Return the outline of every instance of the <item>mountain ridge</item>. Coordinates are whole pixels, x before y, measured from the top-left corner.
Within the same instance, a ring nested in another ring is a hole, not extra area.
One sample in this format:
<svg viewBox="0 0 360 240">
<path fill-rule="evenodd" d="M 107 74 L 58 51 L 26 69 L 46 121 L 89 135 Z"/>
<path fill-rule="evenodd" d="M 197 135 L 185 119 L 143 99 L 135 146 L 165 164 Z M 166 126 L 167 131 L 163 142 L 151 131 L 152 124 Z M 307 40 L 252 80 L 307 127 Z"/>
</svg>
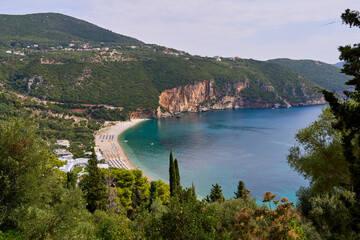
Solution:
<svg viewBox="0 0 360 240">
<path fill-rule="evenodd" d="M 285 107 L 323 103 L 322 95 L 315 90 L 321 87 L 297 73 L 274 63 L 240 58 L 214 58 L 194 56 L 181 51 L 152 44 L 145 44 L 137 40 L 140 45 L 127 45 L 128 38 L 101 28 L 81 20 L 60 14 L 44 14 L 21 15 L 12 23 L 19 26 L 20 31 L 8 26 L 0 26 L 0 32 L 8 41 L 3 43 L 3 49 L 0 53 L 0 80 L 6 88 L 44 100 L 60 102 L 70 107 L 77 107 L 73 104 L 91 104 L 95 106 L 82 109 L 93 117 L 111 120 L 123 119 L 130 116 L 146 114 L 152 117 L 170 116 L 180 111 L 203 111 L 211 109 L 262 107 Z M 31 34 L 21 30 L 30 24 L 25 19 L 39 22 L 36 27 L 41 30 L 27 29 Z M 107 42 L 99 42 L 99 33 L 106 33 Z M 76 32 L 78 39 L 74 39 L 72 33 L 78 30 L 80 25 L 88 28 Z M 35 44 L 27 47 L 28 42 L 33 38 L 41 40 Z M 55 32 L 62 37 L 62 43 L 54 40 Z M 115 110 L 102 107 L 104 104 L 114 106 Z M 0 14 L 0 21 L 10 21 Z M 180 108 L 174 108 L 174 104 L 180 104 Z M 80 24 L 69 24 L 76 21 Z M 164 98 L 173 99 L 169 101 Z"/>
</svg>

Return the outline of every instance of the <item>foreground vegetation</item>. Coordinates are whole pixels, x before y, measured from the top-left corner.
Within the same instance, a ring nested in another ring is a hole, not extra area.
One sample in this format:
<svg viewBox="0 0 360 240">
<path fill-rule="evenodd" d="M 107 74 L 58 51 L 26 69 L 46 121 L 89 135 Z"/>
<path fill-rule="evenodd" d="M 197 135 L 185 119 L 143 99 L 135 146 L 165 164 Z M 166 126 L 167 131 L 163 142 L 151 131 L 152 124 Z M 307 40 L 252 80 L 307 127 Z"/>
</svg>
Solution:
<svg viewBox="0 0 360 240">
<path fill-rule="evenodd" d="M 194 187 L 190 189 L 181 189 L 178 171 L 170 171 L 174 177 L 169 186 L 160 180 L 149 183 L 140 170 L 128 170 L 122 169 L 100 170 L 97 166 L 97 161 L 94 155 L 88 164 L 89 174 L 84 176 L 76 188 L 76 178 L 70 174 L 65 175 L 55 168 L 55 157 L 50 154 L 41 138 L 37 137 L 33 125 L 29 122 L 13 118 L 1 123 L 0 129 L 3 134 L 0 139 L 1 153 L 0 161 L 2 194 L 0 200 L 0 226 L 2 239 L 195 239 L 211 239 L 258 238 L 268 239 L 292 237 L 302 239 L 306 236 L 300 216 L 287 200 L 274 201 L 275 196 L 270 193 L 264 194 L 264 201 L 278 206 L 273 210 L 265 206 L 259 206 L 240 182 L 234 199 L 225 201 L 219 185 L 214 185 L 206 201 L 197 200 Z M 175 159 L 174 170 L 177 164 Z"/>
</svg>

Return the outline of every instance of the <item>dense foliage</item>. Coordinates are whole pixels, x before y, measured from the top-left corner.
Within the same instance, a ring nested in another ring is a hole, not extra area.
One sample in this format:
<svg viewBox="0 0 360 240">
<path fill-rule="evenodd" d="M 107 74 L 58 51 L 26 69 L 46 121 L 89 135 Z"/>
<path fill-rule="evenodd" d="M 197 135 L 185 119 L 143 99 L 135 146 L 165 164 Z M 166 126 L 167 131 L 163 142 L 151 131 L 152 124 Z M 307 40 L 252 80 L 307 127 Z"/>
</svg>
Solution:
<svg viewBox="0 0 360 240">
<path fill-rule="evenodd" d="M 21 96 L 9 91 L 4 90 L 0 92 L 0 120 L 6 120 L 9 116 L 17 117 L 21 117 L 30 121 L 37 125 L 36 133 L 52 146 L 55 144 L 56 140 L 63 139 L 69 140 L 71 144 L 70 150 L 75 154 L 73 155 L 80 157 L 84 156 L 84 150 L 91 150 L 94 144 L 93 132 L 99 129 L 104 122 L 87 118 L 87 115 L 74 113 L 65 108 L 61 105 L 40 102 L 25 96 Z"/>
<path fill-rule="evenodd" d="M 335 91 L 344 89 L 348 88 L 345 84 L 346 81 L 349 80 L 349 77 L 342 73 L 340 68 L 334 66 L 323 62 L 311 60 L 303 60 L 281 59 L 273 59 L 268 62 L 276 63 L 301 75 L 312 81 L 322 87 L 330 91 L 336 90 Z"/>
<path fill-rule="evenodd" d="M 55 165 L 55 157 L 50 153 L 42 140 L 35 132 L 34 126 L 29 122 L 13 118 L 6 121 L 1 121 L 0 126 L 1 133 L 0 138 L 0 187 L 1 191 L 0 198 L 0 231 L 4 231 L 4 234 L 0 232 L 1 238 L 18 239 L 91 239 L 94 226 L 91 221 L 91 214 L 86 210 L 84 201 L 80 190 L 75 188 L 66 188 L 64 183 L 65 176 L 53 168 Z"/>
<path fill-rule="evenodd" d="M 290 149 L 288 160 L 291 166 L 310 180 L 311 185 L 307 188 L 302 187 L 297 193 L 299 200 L 298 207 L 302 214 L 312 222 L 323 239 L 360 239 L 360 225 L 360 124 L 360 78 L 359 74 L 360 68 L 360 44 L 339 47 L 340 57 L 345 63 L 342 72 L 354 78 L 346 82 L 346 85 L 355 87 L 354 91 L 344 91 L 345 99 L 340 99 L 332 92 L 323 89 L 324 98 L 329 102 L 329 106 L 322 114 L 319 119 L 306 128 L 298 132 L 296 137 L 300 145 Z M 360 12 L 347 9 L 342 15 L 343 23 L 360 28 Z"/>
<path fill-rule="evenodd" d="M 265 206 L 258 206 L 255 200 L 248 195 L 236 199 L 216 201 L 209 203 L 197 199 L 194 188 L 184 189 L 178 186 L 176 194 L 170 198 L 170 186 L 160 181 L 154 181 L 150 184 L 140 170 L 111 169 L 99 170 L 96 166 L 96 160 L 92 159 L 89 166 L 89 174 L 82 177 L 77 188 L 72 174 L 63 174 L 53 168 L 55 158 L 49 152 L 45 144 L 36 134 L 30 122 L 13 118 L 0 122 L 0 130 L 4 133 L 0 137 L 0 168 L 1 172 L 0 183 L 2 191 L 0 202 L 0 239 L 236 239 L 240 238 L 253 239 L 305 239 L 306 234 L 314 234 L 312 229 L 304 225 L 290 203 L 285 198 L 281 202 L 268 198 L 269 194 L 264 195 L 264 202 L 273 201 L 272 205 L 278 205 L 273 211 Z"/>
</svg>

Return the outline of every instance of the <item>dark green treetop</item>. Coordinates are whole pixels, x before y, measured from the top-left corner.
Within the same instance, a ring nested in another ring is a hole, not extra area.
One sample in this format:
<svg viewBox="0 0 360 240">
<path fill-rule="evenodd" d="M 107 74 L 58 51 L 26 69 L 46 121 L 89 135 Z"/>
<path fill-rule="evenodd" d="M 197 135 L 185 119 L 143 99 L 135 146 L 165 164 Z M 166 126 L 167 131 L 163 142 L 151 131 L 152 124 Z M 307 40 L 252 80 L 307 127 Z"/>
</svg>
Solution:
<svg viewBox="0 0 360 240">
<path fill-rule="evenodd" d="M 176 186 L 176 190 L 179 191 L 181 187 L 180 180 L 179 168 L 178 164 L 178 160 L 176 158 L 174 162 L 175 173 L 175 177 L 176 181 L 175 180 Z"/>
<path fill-rule="evenodd" d="M 84 192 L 85 198 L 88 205 L 87 206 L 88 210 L 93 213 L 97 209 L 101 210 L 105 210 L 107 202 L 107 196 L 106 187 L 104 183 L 103 175 L 101 171 L 97 166 L 98 162 L 96 158 L 94 151 L 88 163 L 89 174 L 84 176 L 80 183 L 80 187 Z"/>
<path fill-rule="evenodd" d="M 210 195 L 207 196 L 206 199 L 207 202 L 214 202 L 218 201 L 222 202 L 226 200 L 225 199 L 222 193 L 222 191 L 221 186 L 217 183 L 214 185 L 213 183 L 212 188 L 210 192 Z"/>
<path fill-rule="evenodd" d="M 234 192 L 235 196 L 236 199 L 241 198 L 246 198 L 249 194 L 250 191 L 247 188 L 246 190 L 245 183 L 243 181 L 239 181 L 237 188 L 237 190 L 238 191 Z"/>
<path fill-rule="evenodd" d="M 325 98 L 329 103 L 331 110 L 337 120 L 333 126 L 342 133 L 341 141 L 342 143 L 343 152 L 345 159 L 349 164 L 349 168 L 351 176 L 351 182 L 358 199 L 360 199 L 360 156 L 359 152 L 360 138 L 360 76 L 360 44 L 353 44 L 355 45 L 340 46 L 338 51 L 342 52 L 339 59 L 345 61 L 344 67 L 342 72 L 349 76 L 353 76 L 354 78 L 345 83 L 348 85 L 355 86 L 355 92 L 345 91 L 343 92 L 348 98 L 343 101 L 337 98 L 334 93 L 324 90 L 323 91 Z M 360 27 L 359 20 L 359 12 L 347 10 L 342 15 L 343 22 L 352 26 Z"/>
<path fill-rule="evenodd" d="M 171 196 L 174 196 L 175 194 L 176 184 L 176 180 L 175 167 L 173 157 L 172 151 L 170 151 L 169 162 L 169 178 L 170 192 Z"/>
</svg>

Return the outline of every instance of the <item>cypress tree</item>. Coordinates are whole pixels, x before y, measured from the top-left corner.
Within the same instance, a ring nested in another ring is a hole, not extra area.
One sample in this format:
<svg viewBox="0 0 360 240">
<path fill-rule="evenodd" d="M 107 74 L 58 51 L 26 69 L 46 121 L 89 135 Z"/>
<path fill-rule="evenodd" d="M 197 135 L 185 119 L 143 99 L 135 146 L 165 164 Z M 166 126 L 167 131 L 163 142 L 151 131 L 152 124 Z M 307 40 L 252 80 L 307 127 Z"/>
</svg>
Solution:
<svg viewBox="0 0 360 240">
<path fill-rule="evenodd" d="M 173 196 L 174 196 L 176 187 L 176 179 L 175 168 L 174 164 L 172 151 L 170 151 L 169 164 L 169 172 L 170 188 L 170 195 Z"/>
<path fill-rule="evenodd" d="M 90 212 L 94 212 L 96 209 L 105 210 L 107 202 L 107 195 L 106 188 L 101 171 L 97 166 L 98 161 L 97 160 L 94 151 L 88 163 L 89 174 L 84 176 L 82 180 L 79 184 L 84 193 L 84 196 L 87 202 L 87 207 Z"/>
<path fill-rule="evenodd" d="M 193 182 L 192 181 L 191 194 L 193 197 L 196 197 L 195 187 Z"/>
<path fill-rule="evenodd" d="M 158 192 L 157 191 L 158 186 L 156 181 L 152 181 L 150 187 L 150 201 L 149 208 L 153 202 L 157 199 Z"/>
<path fill-rule="evenodd" d="M 68 189 L 75 188 L 76 186 L 77 174 L 75 174 L 72 172 L 68 172 L 67 175 L 67 180 L 66 185 Z"/>
<path fill-rule="evenodd" d="M 176 189 L 178 192 L 181 186 L 180 183 L 180 177 L 178 163 L 177 159 L 176 158 L 174 163 L 175 173 L 175 181 Z"/>
</svg>

